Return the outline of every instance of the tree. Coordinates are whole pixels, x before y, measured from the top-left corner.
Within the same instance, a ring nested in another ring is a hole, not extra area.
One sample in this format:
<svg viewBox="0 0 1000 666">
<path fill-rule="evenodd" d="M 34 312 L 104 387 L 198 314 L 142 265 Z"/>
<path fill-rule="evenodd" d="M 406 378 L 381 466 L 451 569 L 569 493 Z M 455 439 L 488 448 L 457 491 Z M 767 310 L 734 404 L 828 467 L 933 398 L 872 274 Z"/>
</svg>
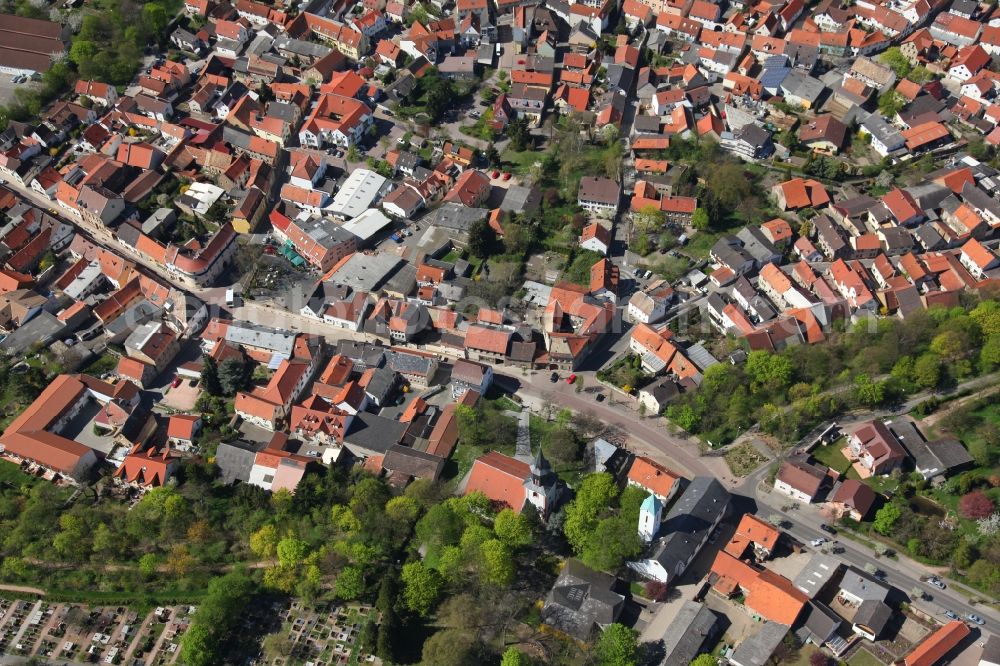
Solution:
<svg viewBox="0 0 1000 666">
<path fill-rule="evenodd" d="M 643 234 L 647 234 L 658 230 L 663 227 L 665 218 L 663 212 L 656 206 L 649 204 L 633 214 L 633 219 L 636 229 Z"/>
<path fill-rule="evenodd" d="M 188 630 L 181 639 L 181 660 L 188 666 L 210 666 L 223 662 L 226 654 L 225 646 L 241 617 L 240 610 L 247 605 L 254 593 L 254 583 L 243 571 L 235 571 L 210 581 L 207 593 L 199 607 Z"/>
<path fill-rule="evenodd" d="M 512 149 L 519 152 L 526 150 L 530 137 L 529 128 L 526 120 L 521 117 L 517 117 L 510 120 L 506 129 L 507 136 L 510 140 Z"/>
<path fill-rule="evenodd" d="M 968 519 L 980 519 L 988 517 L 993 513 L 994 507 L 993 501 L 981 490 L 974 490 L 962 496 L 959 501 L 958 506 L 958 511 L 961 516 Z"/>
<path fill-rule="evenodd" d="M 854 383 L 854 393 L 855 397 L 860 404 L 871 407 L 881 404 L 885 399 L 885 383 L 873 380 L 866 374 L 863 373 L 856 376 Z"/>
<path fill-rule="evenodd" d="M 511 646 L 503 653 L 500 666 L 528 666 L 528 660 L 526 656 L 515 647 Z"/>
<path fill-rule="evenodd" d="M 497 237 L 495 231 L 486 219 L 481 219 L 472 223 L 469 228 L 469 232 L 468 250 L 476 257 L 483 258 L 487 258 L 495 253 L 497 245 Z"/>
<path fill-rule="evenodd" d="M 557 465 L 561 467 L 571 465 L 579 461 L 581 447 L 580 442 L 575 432 L 566 425 L 557 424 L 544 434 L 543 449 L 548 457 Z"/>
<path fill-rule="evenodd" d="M 206 354 L 203 357 L 203 368 L 201 376 L 203 389 L 210 395 L 217 396 L 222 395 L 222 389 L 219 381 L 217 365 L 214 358 Z"/>
<path fill-rule="evenodd" d="M 294 566 L 300 563 L 305 558 L 308 548 L 308 544 L 304 541 L 291 537 L 286 537 L 279 541 L 276 548 L 278 559 L 281 565 L 286 566 Z"/>
<path fill-rule="evenodd" d="M 889 535 L 901 515 L 901 510 L 895 504 L 887 503 L 877 512 L 872 526 L 875 531 L 883 535 Z"/>
<path fill-rule="evenodd" d="M 830 666 L 831 662 L 830 656 L 818 650 L 813 652 L 809 659 L 810 666 Z"/>
<path fill-rule="evenodd" d="M 508 507 L 502 510 L 494 520 L 494 531 L 500 541 L 512 548 L 518 548 L 528 545 L 532 539 L 531 527 L 524 516 L 515 512 Z"/>
<path fill-rule="evenodd" d="M 232 396 L 237 392 L 245 388 L 248 382 L 249 378 L 246 365 L 242 359 L 234 358 L 228 358 L 219 365 L 218 372 L 218 379 L 223 395 Z"/>
<path fill-rule="evenodd" d="M 773 391 L 783 391 L 790 383 L 793 371 L 793 366 L 790 359 L 782 355 L 760 350 L 750 352 L 745 363 L 744 371 L 751 380 L 755 391 L 764 388 Z"/>
<path fill-rule="evenodd" d="M 932 352 L 926 352 L 918 357 L 914 363 L 913 368 L 913 379 L 917 385 L 923 388 L 930 388 L 936 386 L 940 380 L 941 370 L 941 360 L 939 356 Z"/>
<path fill-rule="evenodd" d="M 894 90 L 889 90 L 881 95 L 878 99 L 878 109 L 881 114 L 887 118 L 891 119 L 905 106 L 906 100 L 902 95 Z"/>
<path fill-rule="evenodd" d="M 690 662 L 690 666 L 718 666 L 718 660 L 710 654 L 699 654 L 694 660 Z"/>
<path fill-rule="evenodd" d="M 691 223 L 693 228 L 697 230 L 704 231 L 708 230 L 710 226 L 710 220 L 707 211 L 701 207 L 697 207 L 693 213 Z"/>
<path fill-rule="evenodd" d="M 752 184 L 741 166 L 735 163 L 727 162 L 713 169 L 708 175 L 706 181 L 706 188 L 708 196 L 726 211 L 731 211 L 735 210 L 752 195 Z"/>
<path fill-rule="evenodd" d="M 879 61 L 892 69 L 898 79 L 903 79 L 907 77 L 911 70 L 911 64 L 902 53 L 898 46 L 893 46 L 888 49 L 879 56 Z"/>
<path fill-rule="evenodd" d="M 669 587 L 665 582 L 650 580 L 645 584 L 644 589 L 646 597 L 654 601 L 660 602 L 665 601 L 669 592 Z"/>
<path fill-rule="evenodd" d="M 503 588 L 508 587 L 515 579 L 515 568 L 510 549 L 503 543 L 496 539 L 489 539 L 480 546 L 483 568 L 482 575 L 485 582 L 496 587 Z"/>
<path fill-rule="evenodd" d="M 624 515 L 605 518 L 598 523 L 588 537 L 580 557 L 585 564 L 597 570 L 613 570 L 622 566 L 627 559 L 640 553 L 642 546 L 637 530 L 638 520 L 630 520 Z"/>
<path fill-rule="evenodd" d="M 483 662 L 483 646 L 475 636 L 467 632 L 454 629 L 445 629 L 434 634 L 423 644 L 421 665 L 426 666 L 463 666 Z"/>
<path fill-rule="evenodd" d="M 268 524 L 251 534 L 249 541 L 250 550 L 258 557 L 262 559 L 271 559 L 276 555 L 279 538 L 277 530 L 274 525 Z"/>
<path fill-rule="evenodd" d="M 442 590 L 442 581 L 440 576 L 437 572 L 418 561 L 408 563 L 403 566 L 401 577 L 404 585 L 404 598 L 408 608 L 423 617 L 427 616 L 439 601 Z"/>
<path fill-rule="evenodd" d="M 636 662 L 636 655 L 638 647 L 637 639 L 638 633 L 633 629 L 617 623 L 613 623 L 602 632 L 594 647 L 594 653 L 600 666 L 634 666 Z"/>
<path fill-rule="evenodd" d="M 594 473 L 584 478 L 574 500 L 567 505 L 565 512 L 564 534 L 576 553 L 582 552 L 587 545 L 590 535 L 597 526 L 600 513 L 608 507 L 618 494 L 618 489 L 611 475 L 606 473 Z"/>
<path fill-rule="evenodd" d="M 499 167 L 502 161 L 500 154 L 493 143 L 491 143 L 484 152 L 484 156 L 488 164 L 492 167 Z"/>
<path fill-rule="evenodd" d="M 349 601 L 359 599 L 364 592 L 365 587 L 364 578 L 364 573 L 360 567 L 352 566 L 346 566 L 339 574 L 336 579 L 335 586 L 335 594 L 338 598 Z"/>
</svg>

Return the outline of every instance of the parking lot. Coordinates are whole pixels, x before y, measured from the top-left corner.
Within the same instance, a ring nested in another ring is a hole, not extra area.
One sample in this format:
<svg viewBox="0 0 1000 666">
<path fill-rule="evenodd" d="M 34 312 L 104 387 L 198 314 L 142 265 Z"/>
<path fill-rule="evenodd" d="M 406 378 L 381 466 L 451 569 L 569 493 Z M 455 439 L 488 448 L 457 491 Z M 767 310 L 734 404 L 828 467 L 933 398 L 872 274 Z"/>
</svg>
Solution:
<svg viewBox="0 0 1000 666">
<path fill-rule="evenodd" d="M 15 94 L 18 89 L 38 85 L 31 82 L 14 83 L 15 76 L 5 73 L 0 73 L 0 105 L 7 105 L 16 100 Z"/>
</svg>

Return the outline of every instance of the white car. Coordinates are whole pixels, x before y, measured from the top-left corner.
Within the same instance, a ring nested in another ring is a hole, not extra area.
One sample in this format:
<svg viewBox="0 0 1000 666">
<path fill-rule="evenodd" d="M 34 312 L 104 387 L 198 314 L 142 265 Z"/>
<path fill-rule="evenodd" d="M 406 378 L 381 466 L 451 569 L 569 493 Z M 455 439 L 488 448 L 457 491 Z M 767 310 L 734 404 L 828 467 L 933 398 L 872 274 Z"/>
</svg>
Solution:
<svg viewBox="0 0 1000 666">
<path fill-rule="evenodd" d="M 819 547 L 823 545 L 827 540 L 821 537 L 819 538 L 814 539 L 810 542 L 813 547 Z"/>
</svg>

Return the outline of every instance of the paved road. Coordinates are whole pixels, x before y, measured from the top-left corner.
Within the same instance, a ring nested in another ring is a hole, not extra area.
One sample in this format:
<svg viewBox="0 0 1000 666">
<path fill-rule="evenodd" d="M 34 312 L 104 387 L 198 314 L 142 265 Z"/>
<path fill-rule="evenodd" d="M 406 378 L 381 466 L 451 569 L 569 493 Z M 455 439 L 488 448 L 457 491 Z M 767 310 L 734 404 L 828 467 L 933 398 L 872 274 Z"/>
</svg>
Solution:
<svg viewBox="0 0 1000 666">
<path fill-rule="evenodd" d="M 944 621 L 943 611 L 950 610 L 962 617 L 974 612 L 986 621 L 984 629 L 993 633 L 1000 632 L 1000 614 L 989 606 L 969 603 L 967 597 L 954 589 L 953 584 L 943 591 L 919 580 L 920 576 L 940 572 L 902 556 L 897 561 L 889 558 L 877 558 L 871 549 L 842 535 L 838 539 L 845 552 L 839 555 L 843 560 L 862 569 L 869 564 L 884 572 L 886 576 L 886 581 L 910 597 L 913 588 L 921 588 L 931 597 L 931 601 L 915 601 L 915 605 Z M 823 518 L 815 508 L 806 506 L 787 512 L 780 509 L 783 504 L 795 504 L 783 496 L 766 493 L 757 493 L 757 515 L 765 519 L 774 514 L 780 515 L 791 525 L 784 530 L 805 545 L 819 537 L 832 538 L 819 528 Z"/>
<path fill-rule="evenodd" d="M 561 380 L 550 384 L 548 372 L 536 372 L 520 377 L 498 375 L 497 380 L 503 387 L 514 388 L 520 397 L 537 409 L 546 401 L 583 413 L 594 415 L 610 426 L 616 426 L 628 435 L 628 447 L 637 452 L 645 454 L 668 465 L 687 475 L 709 475 L 735 483 L 724 461 L 718 458 L 705 458 L 700 456 L 700 451 L 695 441 L 672 433 L 667 430 L 662 420 L 641 418 L 627 406 L 595 401 L 592 393 L 576 392 L 575 387 Z M 592 372 L 583 376 L 577 373 L 586 385 L 593 385 Z"/>
</svg>

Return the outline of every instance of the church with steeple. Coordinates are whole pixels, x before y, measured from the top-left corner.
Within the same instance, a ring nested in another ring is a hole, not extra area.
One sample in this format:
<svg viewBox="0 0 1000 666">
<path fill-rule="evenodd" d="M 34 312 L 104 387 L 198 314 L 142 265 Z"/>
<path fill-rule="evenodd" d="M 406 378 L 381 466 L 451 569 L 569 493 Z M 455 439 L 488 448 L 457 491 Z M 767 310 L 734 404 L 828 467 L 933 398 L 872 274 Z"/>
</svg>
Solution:
<svg viewBox="0 0 1000 666">
<path fill-rule="evenodd" d="M 540 516 L 544 519 L 552 513 L 559 501 L 563 486 L 539 447 L 531 463 L 492 450 L 474 461 L 465 489 L 465 493 L 476 491 L 481 492 L 496 503 L 506 505 L 519 512 L 528 504 L 534 506 Z"/>
<path fill-rule="evenodd" d="M 525 501 L 533 504 L 541 517 L 546 518 L 554 507 L 558 498 L 558 479 L 552 470 L 550 463 L 543 455 L 540 445 L 530 468 L 530 476 L 524 481 Z"/>
</svg>

